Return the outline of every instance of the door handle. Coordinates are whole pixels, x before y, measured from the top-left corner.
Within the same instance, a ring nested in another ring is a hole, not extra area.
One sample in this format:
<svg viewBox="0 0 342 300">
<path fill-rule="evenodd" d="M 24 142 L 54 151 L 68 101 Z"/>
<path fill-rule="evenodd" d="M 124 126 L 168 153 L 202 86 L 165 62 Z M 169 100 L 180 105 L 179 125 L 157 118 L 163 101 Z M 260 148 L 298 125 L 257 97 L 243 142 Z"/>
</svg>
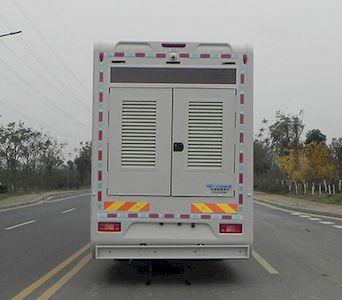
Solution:
<svg viewBox="0 0 342 300">
<path fill-rule="evenodd" d="M 177 142 L 175 142 L 173 146 L 173 150 L 176 152 L 182 152 L 184 150 L 184 146 L 183 143 Z"/>
</svg>

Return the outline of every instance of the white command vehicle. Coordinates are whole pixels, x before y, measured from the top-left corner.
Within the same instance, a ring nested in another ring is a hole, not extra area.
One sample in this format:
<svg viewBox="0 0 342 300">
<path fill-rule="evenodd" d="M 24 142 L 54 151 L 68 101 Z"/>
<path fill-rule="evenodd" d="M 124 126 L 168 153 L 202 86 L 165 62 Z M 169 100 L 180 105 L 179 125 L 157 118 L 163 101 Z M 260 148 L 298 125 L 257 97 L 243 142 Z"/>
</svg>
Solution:
<svg viewBox="0 0 342 300">
<path fill-rule="evenodd" d="M 253 167 L 252 118 L 253 100 L 253 53 L 251 47 L 234 47 L 227 43 L 120 42 L 116 44 L 96 44 L 94 51 L 93 140 L 91 219 L 91 242 L 94 259 L 247 259 L 250 255 L 253 238 Z"/>
</svg>

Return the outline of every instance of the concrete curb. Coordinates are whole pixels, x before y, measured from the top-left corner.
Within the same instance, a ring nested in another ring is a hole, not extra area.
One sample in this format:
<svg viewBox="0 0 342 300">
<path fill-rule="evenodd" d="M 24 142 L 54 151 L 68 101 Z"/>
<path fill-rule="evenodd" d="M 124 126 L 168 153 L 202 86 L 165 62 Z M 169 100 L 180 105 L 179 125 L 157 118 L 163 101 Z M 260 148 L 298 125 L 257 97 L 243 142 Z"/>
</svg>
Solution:
<svg viewBox="0 0 342 300">
<path fill-rule="evenodd" d="M 43 201 L 49 198 L 49 197 L 70 195 L 71 196 L 80 192 L 84 192 L 89 190 L 87 189 L 83 189 L 81 190 L 73 191 L 53 192 L 44 195 L 38 196 L 37 194 L 38 198 L 33 199 L 26 202 L 15 203 L 7 205 L 1 205 L 1 202 L 0 205 L 0 211 L 3 210 L 14 208 L 22 206 L 28 206 L 36 204 L 40 202 L 45 202 Z"/>
<path fill-rule="evenodd" d="M 307 213 L 322 215 L 333 217 L 342 218 L 342 214 L 338 213 L 334 213 L 307 208 L 292 206 L 277 202 L 269 200 L 262 199 L 255 197 L 254 196 L 254 200 L 263 203 L 278 207 L 290 210 Z"/>
</svg>

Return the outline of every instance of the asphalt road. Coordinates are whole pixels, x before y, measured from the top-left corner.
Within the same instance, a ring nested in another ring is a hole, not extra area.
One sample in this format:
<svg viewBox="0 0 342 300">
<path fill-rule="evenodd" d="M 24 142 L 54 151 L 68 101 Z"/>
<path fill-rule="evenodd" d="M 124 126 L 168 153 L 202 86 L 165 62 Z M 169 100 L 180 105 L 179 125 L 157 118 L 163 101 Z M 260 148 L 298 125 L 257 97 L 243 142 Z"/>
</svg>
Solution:
<svg viewBox="0 0 342 300">
<path fill-rule="evenodd" d="M 246 299 L 342 299 L 342 219 L 335 219 L 271 208 L 260 204 L 255 204 L 255 241 L 253 257 L 248 261 L 225 261 L 157 264 L 153 266 L 154 275 L 150 277 L 146 272 L 149 266 L 143 264 L 109 261 L 92 261 L 89 257 L 89 196 L 82 196 L 69 199 L 63 199 L 38 205 L 8 211 L 0 212 L 0 299 L 8 299 L 27 295 L 26 299 L 91 299 Z"/>
</svg>

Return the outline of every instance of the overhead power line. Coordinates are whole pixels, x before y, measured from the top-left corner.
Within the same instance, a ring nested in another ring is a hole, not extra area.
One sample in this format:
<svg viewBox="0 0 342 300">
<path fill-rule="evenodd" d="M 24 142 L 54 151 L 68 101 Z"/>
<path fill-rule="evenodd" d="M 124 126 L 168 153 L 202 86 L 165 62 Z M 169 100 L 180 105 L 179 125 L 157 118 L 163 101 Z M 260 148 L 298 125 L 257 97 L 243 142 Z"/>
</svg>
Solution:
<svg viewBox="0 0 342 300">
<path fill-rule="evenodd" d="M 52 77 L 56 82 L 61 89 L 60 92 L 67 96 L 70 100 L 71 97 L 74 103 L 76 98 L 80 100 L 76 101 L 81 105 L 81 108 L 85 110 L 89 113 L 91 113 L 88 108 L 86 108 L 81 100 L 77 95 L 73 93 L 73 91 L 60 80 L 59 77 L 54 74 L 54 72 L 51 67 L 42 60 L 40 55 L 38 55 L 28 43 L 20 36 L 16 39 L 20 42 L 25 49 L 33 58 L 40 66 L 43 69 L 49 71 L 50 77 L 48 78 Z M 0 21 L 10 30 L 12 30 L 12 27 L 2 14 L 0 12 Z M 15 51 L 13 51 L 13 54 L 19 58 L 22 62 L 26 60 L 22 59 L 20 55 L 16 55 Z M 38 76 L 42 77 L 39 72 L 35 71 L 34 71 L 36 75 L 39 74 Z M 28 66 L 27 62 L 23 63 L 27 66 Z M 28 67 L 32 70 L 34 70 L 35 69 Z M 54 88 L 57 89 L 57 87 Z"/>
<path fill-rule="evenodd" d="M 21 33 L 23 31 L 17 31 L 15 32 L 11 32 L 3 34 L 0 35 L 0 39 L 2 37 L 4 37 L 17 34 Z"/>
<path fill-rule="evenodd" d="M 84 102 L 61 80 L 60 80 L 59 76 L 56 76 L 53 69 L 41 59 L 41 55 L 38 55 L 36 51 L 31 47 L 29 43 L 28 43 L 20 36 L 19 35 L 17 40 L 22 44 L 22 45 L 25 49 L 34 59 L 43 69 L 48 71 L 51 76 L 63 90 L 66 90 L 67 94 L 76 99 L 79 99 L 80 103 Z M 12 27 L 2 14 L 0 12 L 0 19 L 3 24 L 10 30 L 12 30 Z"/>
<path fill-rule="evenodd" d="M 63 26 L 64 28 L 64 32 L 69 35 L 70 39 L 68 40 L 71 42 L 70 45 L 71 46 L 77 47 L 80 45 L 73 42 L 79 38 L 75 33 L 74 27 L 70 26 L 68 26 L 60 12 L 56 6 L 51 0 L 47 0 L 47 2 L 53 12 L 54 17 L 55 17 L 58 24 Z M 85 52 L 86 51 L 81 51 L 84 49 L 78 49 L 78 51 L 79 55 L 83 55 L 84 58 Z"/>
<path fill-rule="evenodd" d="M 78 77 L 73 71 L 64 61 L 60 56 L 54 49 L 49 42 L 40 31 L 38 28 L 31 20 L 26 14 L 24 10 L 21 7 L 16 0 L 12 0 L 12 2 L 21 14 L 30 25 L 36 33 L 49 49 L 50 51 L 55 57 L 64 67 L 71 75 L 74 79 L 82 88 L 88 90 L 86 91 L 90 92 L 89 88 L 84 85 L 79 79 Z"/>
<path fill-rule="evenodd" d="M 19 82 L 22 82 L 26 84 L 34 93 L 40 97 L 36 98 L 38 97 L 35 98 L 42 103 L 44 105 L 48 107 L 53 111 L 59 114 L 65 118 L 69 119 L 82 126 L 86 128 L 90 128 L 87 125 L 77 120 L 71 115 L 64 110 L 57 106 L 57 105 L 50 101 L 46 100 L 46 97 L 29 82 L 17 72 L 11 68 L 0 58 L 0 63 L 2 66 L 16 77 L 19 78 Z"/>
<path fill-rule="evenodd" d="M 18 38 L 19 41 L 23 46 L 30 54 L 41 67 L 49 71 L 51 75 L 61 88 L 64 89 L 71 95 L 75 98 L 81 99 L 80 98 L 76 96 L 76 95 L 64 82 L 59 79 L 59 77 L 54 74 L 54 72 L 50 66 L 43 61 L 40 57 L 26 41 L 21 37 Z"/>
<path fill-rule="evenodd" d="M 79 140 L 79 137 L 73 136 L 75 135 L 70 135 L 70 133 L 66 133 L 61 131 L 56 128 L 52 127 L 52 126 L 47 124 L 40 121 L 38 121 L 27 114 L 24 114 L 26 113 L 20 111 L 14 107 L 5 102 L 0 99 L 0 102 L 11 111 L 14 111 L 22 116 L 26 119 L 41 127 L 49 128 L 55 132 L 58 133 L 63 136 L 67 135 L 68 136 L 73 139 Z"/>
<path fill-rule="evenodd" d="M 48 78 L 50 77 L 45 77 L 39 72 L 34 68 L 29 65 L 26 60 L 21 57 L 23 56 L 18 55 L 16 51 L 12 48 L 3 43 L 0 43 L 3 47 L 7 49 L 13 55 L 24 65 L 32 72 L 43 81 L 45 82 L 51 87 L 55 90 L 61 95 L 69 99 L 79 107 L 88 113 L 92 113 L 90 111 L 84 104 L 77 101 L 62 87 L 65 90 L 62 90 L 58 87 L 51 83 L 51 82 Z"/>
<path fill-rule="evenodd" d="M 18 89 L 23 90 L 25 94 L 29 94 L 51 110 L 65 118 L 71 121 L 80 125 L 89 131 L 89 126 L 83 123 L 76 120 L 62 109 L 58 107 L 55 103 L 48 101 L 45 96 L 19 74 L 13 70 L 3 61 L 2 66 L 9 71 L 16 77 L 19 78 L 19 81 L 10 80 L 10 79 L 1 74 L 0 75 L 6 79 L 14 85 Z M 42 68 L 51 72 L 51 76 L 48 78 L 53 77 L 61 88 L 64 89 L 67 95 L 69 91 L 71 95 L 72 92 L 52 71 L 51 67 L 43 62 L 40 57 L 24 39 L 20 35 L 17 40 L 18 40 L 26 50 L 35 60 Z M 0 20 L 8 29 L 13 31 L 12 27 L 7 21 L 0 13 Z M 66 135 L 78 139 L 77 137 L 71 135 L 66 132 L 62 133 L 59 129 L 54 129 L 54 131 L 57 131 L 63 135 Z M 33 92 L 30 92 L 22 87 L 21 87 L 19 83 L 24 84 Z M 30 120 L 29 116 L 17 110 L 12 108 L 13 111 L 16 111 L 22 115 L 25 115 Z M 50 124 L 47 126 L 51 128 Z M 30 68 L 31 70 L 34 68 Z"/>
<path fill-rule="evenodd" d="M 52 130 L 52 131 L 57 132 L 62 136 L 68 136 L 72 138 L 73 139 L 80 140 L 78 139 L 80 138 L 73 135 L 69 133 L 71 132 L 65 132 L 61 131 L 58 129 L 51 126 L 51 124 L 43 123 L 45 122 L 37 121 L 36 119 L 32 118 L 32 115 L 27 114 L 22 111 L 19 110 L 15 107 L 0 99 L 0 102 L 11 111 L 14 111 L 19 114 L 23 116 L 27 119 L 40 126 L 44 125 L 44 127 L 45 127 Z M 12 80 L 8 77 L 3 74 L 0 73 L 0 77 L 4 78 L 7 81 L 11 84 L 17 89 L 21 90 L 24 94 L 31 94 L 27 90 L 18 85 L 18 83 Z"/>
</svg>

